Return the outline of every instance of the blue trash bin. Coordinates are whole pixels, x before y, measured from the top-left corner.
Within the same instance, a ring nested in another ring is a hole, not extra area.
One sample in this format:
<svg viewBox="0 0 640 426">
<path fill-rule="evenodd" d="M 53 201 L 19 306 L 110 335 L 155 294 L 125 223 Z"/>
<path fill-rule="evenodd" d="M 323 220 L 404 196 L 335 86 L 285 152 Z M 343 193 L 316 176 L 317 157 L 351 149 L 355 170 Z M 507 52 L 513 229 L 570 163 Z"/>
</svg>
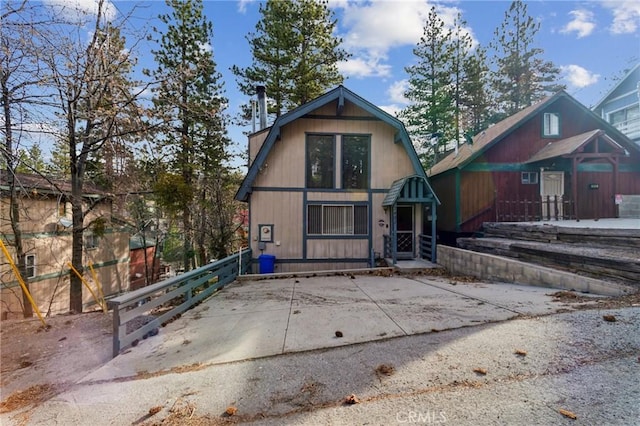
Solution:
<svg viewBox="0 0 640 426">
<path fill-rule="evenodd" d="M 276 256 L 268 254 L 262 254 L 258 257 L 259 261 L 259 268 L 261 274 L 265 274 L 274 273 Z"/>
</svg>

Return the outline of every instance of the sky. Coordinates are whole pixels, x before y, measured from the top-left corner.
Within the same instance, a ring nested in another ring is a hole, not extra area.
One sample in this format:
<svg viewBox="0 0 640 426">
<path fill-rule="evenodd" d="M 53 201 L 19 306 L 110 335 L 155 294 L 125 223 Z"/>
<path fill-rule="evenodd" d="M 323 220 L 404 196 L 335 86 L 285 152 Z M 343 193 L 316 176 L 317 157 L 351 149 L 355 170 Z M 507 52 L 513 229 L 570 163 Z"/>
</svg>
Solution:
<svg viewBox="0 0 640 426">
<path fill-rule="evenodd" d="M 329 6 L 338 22 L 336 35 L 343 39 L 343 47 L 353 56 L 346 62 L 338 65 L 345 78 L 344 86 L 393 115 L 408 104 L 403 95 L 407 80 L 406 67 L 414 63 L 413 49 L 421 37 L 426 17 L 432 6 L 436 6 L 439 16 L 450 25 L 459 11 L 467 22 L 467 28 L 476 43 L 486 47 L 494 36 L 494 32 L 502 23 L 511 1 L 471 1 L 393 0 L 369 1 L 329 0 Z M 528 12 L 541 26 L 533 45 L 543 50 L 542 58 L 552 62 L 561 69 L 561 83 L 567 84 L 567 92 L 588 107 L 594 106 L 612 89 L 623 71 L 640 61 L 640 0 L 554 1 L 526 1 Z M 251 53 L 245 36 L 253 31 L 261 16 L 259 12 L 260 2 L 251 0 L 204 0 L 204 14 L 213 25 L 212 47 L 218 70 L 222 75 L 229 104 L 228 114 L 234 114 L 251 99 L 240 93 L 230 68 L 234 65 L 245 67 L 251 64 Z M 158 14 L 168 12 L 164 0 L 146 1 L 105 0 L 109 3 L 109 12 L 116 21 L 124 18 L 135 34 L 145 34 L 153 26 L 159 26 Z M 140 67 L 155 68 L 150 51 L 156 47 L 143 40 L 134 50 Z M 68 8 L 75 3 L 80 9 L 89 10 L 95 8 L 96 0 L 42 0 L 51 3 L 64 4 Z M 230 126 L 229 135 L 238 146 L 244 148 L 247 139 L 242 133 L 252 129 Z"/>
</svg>

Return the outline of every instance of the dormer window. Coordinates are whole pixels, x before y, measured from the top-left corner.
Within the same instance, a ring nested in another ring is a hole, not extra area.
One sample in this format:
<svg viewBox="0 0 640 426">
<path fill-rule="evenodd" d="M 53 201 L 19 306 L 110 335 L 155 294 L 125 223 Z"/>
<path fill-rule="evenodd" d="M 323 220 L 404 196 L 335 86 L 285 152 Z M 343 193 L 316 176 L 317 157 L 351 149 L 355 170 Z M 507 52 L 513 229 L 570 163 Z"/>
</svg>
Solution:
<svg viewBox="0 0 640 426">
<path fill-rule="evenodd" d="M 560 119 L 558 113 L 544 113 L 543 120 L 543 137 L 556 137 L 560 136 Z"/>
</svg>

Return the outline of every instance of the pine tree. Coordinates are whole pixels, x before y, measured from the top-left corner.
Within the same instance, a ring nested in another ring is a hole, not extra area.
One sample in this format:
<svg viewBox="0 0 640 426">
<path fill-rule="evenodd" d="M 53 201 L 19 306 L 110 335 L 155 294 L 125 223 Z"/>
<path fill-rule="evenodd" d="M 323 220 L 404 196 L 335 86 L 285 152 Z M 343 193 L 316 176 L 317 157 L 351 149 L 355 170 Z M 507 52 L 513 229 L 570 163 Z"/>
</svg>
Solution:
<svg viewBox="0 0 640 426">
<path fill-rule="evenodd" d="M 223 85 L 214 61 L 211 46 L 213 35 L 212 25 L 203 15 L 202 0 L 166 0 L 172 12 L 160 16 L 160 20 L 166 25 L 166 30 L 160 37 L 158 50 L 153 51 L 158 69 L 147 73 L 152 75 L 158 86 L 154 88 L 154 116 L 161 126 L 159 148 L 167 151 L 171 157 L 170 174 L 160 177 L 156 187 L 181 214 L 184 239 L 183 244 L 183 263 L 186 271 L 196 264 L 194 256 L 194 227 L 192 213 L 197 206 L 194 197 L 197 192 L 198 175 L 204 170 L 201 166 L 200 157 L 206 151 L 209 161 L 208 167 L 223 167 L 229 142 L 226 133 L 224 110 L 227 101 L 223 96 Z"/>
<path fill-rule="evenodd" d="M 492 78 L 492 88 L 496 95 L 499 110 L 506 116 L 511 115 L 520 110 L 529 106 L 551 93 L 566 88 L 562 85 L 556 83 L 560 71 L 551 61 L 545 61 L 539 56 L 543 53 L 542 49 L 534 47 L 535 37 L 541 27 L 527 12 L 527 5 L 521 0 L 516 0 L 511 3 L 509 10 L 505 12 L 505 18 L 501 26 L 496 29 L 494 33 L 495 37 L 491 45 L 495 52 L 495 69 Z"/>
<path fill-rule="evenodd" d="M 487 77 L 489 73 L 489 69 L 486 58 L 486 50 L 480 46 L 477 46 L 473 54 L 467 57 L 463 64 L 465 79 L 462 83 L 461 88 L 461 106 L 463 113 L 463 126 L 465 130 L 464 135 L 466 139 L 487 128 L 489 124 L 489 118 L 491 114 L 492 100 L 487 86 Z"/>
<path fill-rule="evenodd" d="M 324 93 L 327 89 L 342 83 L 343 79 L 337 68 L 338 62 L 346 60 L 350 55 L 340 47 L 342 40 L 333 35 L 337 22 L 327 4 L 327 0 L 294 0 L 290 1 L 268 0 L 265 4 L 260 6 L 261 19 L 256 26 L 256 31 L 247 36 L 253 58 L 252 66 L 244 68 L 235 66 L 231 69 L 236 76 L 240 90 L 248 96 L 255 94 L 255 85 L 264 84 L 270 100 L 270 111 L 277 117 L 289 110 L 305 103 Z"/>
<path fill-rule="evenodd" d="M 469 77 L 465 73 L 469 70 L 464 66 L 472 55 L 471 51 L 473 44 L 472 36 L 465 30 L 466 22 L 462 18 L 459 12 L 453 24 L 451 45 L 452 51 L 450 67 L 451 67 L 452 81 L 451 87 L 454 112 L 454 121 L 453 138 L 456 144 L 460 143 L 464 125 L 463 121 L 464 89 L 465 83 Z"/>
<path fill-rule="evenodd" d="M 438 153 L 444 153 L 447 143 L 455 137 L 454 126 L 455 117 L 453 105 L 452 82 L 452 70 L 451 66 L 454 48 L 452 44 L 452 31 L 446 28 L 444 21 L 438 16 L 435 6 L 430 11 L 423 30 L 423 35 L 413 51 L 418 63 L 405 68 L 409 76 L 409 86 L 405 95 L 412 103 L 399 114 L 406 121 L 408 130 L 414 139 L 420 143 L 423 151 L 421 155 L 423 163 L 427 167 L 438 161 Z"/>
<path fill-rule="evenodd" d="M 20 149 L 18 155 L 19 162 L 16 170 L 17 172 L 33 174 L 36 173 L 44 174 L 48 172 L 49 167 L 44 158 L 41 148 L 37 145 L 33 145 L 28 149 Z"/>
</svg>

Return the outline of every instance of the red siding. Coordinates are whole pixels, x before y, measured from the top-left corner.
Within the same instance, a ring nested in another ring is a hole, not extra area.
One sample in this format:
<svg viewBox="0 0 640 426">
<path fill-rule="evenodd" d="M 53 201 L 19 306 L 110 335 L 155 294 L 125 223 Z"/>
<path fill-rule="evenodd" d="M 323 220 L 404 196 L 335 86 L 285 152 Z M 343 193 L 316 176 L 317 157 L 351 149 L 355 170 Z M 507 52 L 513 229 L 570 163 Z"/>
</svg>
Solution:
<svg viewBox="0 0 640 426">
<path fill-rule="evenodd" d="M 610 218 L 615 217 L 615 203 L 613 187 L 613 177 L 612 173 L 602 172 L 579 172 L 577 182 L 578 190 L 578 198 L 577 202 L 578 210 L 578 218 L 583 219 L 589 219 Z M 591 188 L 591 186 L 597 186 L 597 188 Z"/>
<path fill-rule="evenodd" d="M 156 282 L 159 276 L 159 267 L 160 269 L 159 259 L 155 258 L 155 247 L 149 247 L 145 250 L 141 248 L 130 250 L 130 262 L 129 266 L 130 280 L 130 289 L 135 290 L 145 286 L 145 253 L 147 258 L 147 263 L 151 273 L 151 283 Z"/>
<path fill-rule="evenodd" d="M 462 170 L 460 182 L 460 206 L 455 206 L 455 173 L 432 177 L 431 180 L 438 196 L 444 203 L 439 207 L 438 230 L 450 232 L 476 232 L 484 221 L 494 221 L 506 216 L 513 220 L 533 220 L 530 216 L 542 214 L 539 184 L 525 185 L 521 184 L 521 172 L 499 171 L 471 172 Z M 512 169 L 524 163 L 546 145 L 573 136 L 601 128 L 602 123 L 566 98 L 560 98 L 490 147 L 465 168 L 488 169 L 494 164 L 498 168 Z M 611 172 L 579 171 L 577 177 L 572 175 L 572 162 L 570 158 L 558 157 L 543 164 L 554 170 L 563 171 L 565 178 L 564 206 L 562 211 L 566 217 L 573 215 L 576 208 L 580 219 L 616 217 L 615 194 L 640 195 L 640 171 L 630 172 L 619 172 L 616 186 Z M 559 113 L 561 135 L 557 138 L 542 138 L 542 118 L 545 112 Z M 629 156 L 620 159 L 621 168 L 632 166 L 637 170 L 640 160 L 640 153 L 630 148 Z M 585 160 L 580 166 L 592 169 L 599 166 Z M 577 198 L 573 192 L 573 179 L 577 184 Z M 599 189 L 589 189 L 589 183 L 597 184 Z M 600 163 L 611 164 L 600 159 Z M 577 207 L 572 204 L 577 199 Z M 455 215 L 459 211 L 459 221 Z"/>
</svg>

